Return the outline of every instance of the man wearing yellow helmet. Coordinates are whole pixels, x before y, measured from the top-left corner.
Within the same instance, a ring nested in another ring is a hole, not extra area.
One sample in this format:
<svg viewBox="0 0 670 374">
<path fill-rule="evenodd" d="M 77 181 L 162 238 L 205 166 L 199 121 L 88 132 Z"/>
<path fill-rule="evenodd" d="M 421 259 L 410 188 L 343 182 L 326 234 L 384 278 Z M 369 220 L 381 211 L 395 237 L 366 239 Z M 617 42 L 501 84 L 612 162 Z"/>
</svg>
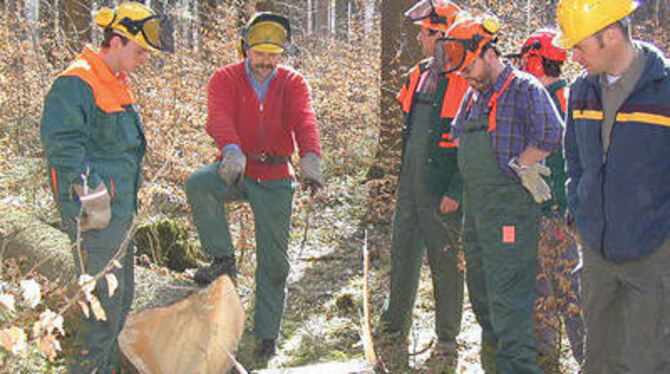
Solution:
<svg viewBox="0 0 670 374">
<path fill-rule="evenodd" d="M 133 298 L 133 245 L 124 246 L 137 205 L 137 193 L 141 183 L 141 161 L 145 152 L 146 144 L 140 119 L 134 107 L 134 100 L 125 76 L 147 62 L 151 51 L 167 49 L 168 33 L 162 28 L 166 23 L 149 8 L 137 3 L 122 3 L 116 10 L 101 8 L 96 15 L 96 23 L 104 28 L 104 39 L 99 50 L 88 46 L 54 82 L 46 97 L 41 123 L 41 137 L 48 163 L 49 177 L 64 229 L 73 241 L 79 243 L 81 248 L 75 252 L 75 264 L 79 274 L 97 275 L 116 257 L 122 266 L 111 270 L 118 282 L 118 288 L 110 297 L 105 277 L 97 282 L 94 292 L 106 314 L 106 320 L 83 318 L 78 332 L 76 349 L 68 364 L 70 373 L 110 373 L 117 369 L 118 350 L 117 337 L 122 328 Z"/>
<path fill-rule="evenodd" d="M 598 1 L 590 0 L 563 0 L 558 4 L 557 15 L 561 33 L 555 40 L 557 44 L 572 51 L 573 59 L 586 69 L 570 87 L 566 124 L 565 149 L 568 177 L 567 190 L 569 219 L 574 220 L 584 248 L 582 279 L 585 324 L 587 331 L 584 373 L 670 373 L 670 241 L 670 105 L 670 63 L 654 45 L 631 39 L 629 15 L 640 5 L 639 1 L 625 0 Z"/>
<path fill-rule="evenodd" d="M 221 159 L 196 171 L 186 181 L 186 192 L 193 217 L 203 248 L 213 259 L 211 266 L 199 269 L 193 278 L 198 284 L 208 284 L 221 275 L 227 274 L 234 278 L 236 273 L 234 252 L 224 202 L 234 200 L 248 200 L 254 213 L 257 249 L 256 296 L 253 333 L 257 341 L 254 357 L 254 367 L 264 367 L 274 354 L 285 306 L 286 282 L 289 271 L 288 246 L 293 193 L 295 188 L 294 171 L 289 161 L 297 142 L 301 159 L 300 164 L 304 183 L 314 192 L 323 185 L 320 138 L 307 84 L 299 72 L 278 63 L 290 40 L 289 19 L 274 13 L 262 12 L 253 15 L 243 30 L 240 51 L 246 59 L 221 67 L 211 76 L 208 88 L 208 115 L 206 128 L 223 154 Z"/>
<path fill-rule="evenodd" d="M 547 92 L 536 79 L 501 61 L 496 43 L 499 26 L 496 18 L 487 17 L 483 19 L 467 19 L 457 22 L 443 40 L 446 57 L 446 71 L 459 71 L 473 87 L 465 95 L 452 127 L 452 136 L 458 147 L 458 164 L 463 180 L 463 203 L 464 215 L 463 238 L 467 270 L 467 285 L 474 312 L 482 329 L 482 365 L 486 373 L 539 373 L 534 332 L 533 304 L 535 297 L 535 283 L 540 203 L 550 198 L 550 189 L 542 177 L 549 172 L 540 162 L 559 147 L 562 132 L 561 119 Z"/>
<path fill-rule="evenodd" d="M 463 276 L 457 265 L 461 214 L 459 207 L 461 196 L 461 180 L 457 169 L 455 145 L 450 141 L 450 125 L 463 95 L 468 86 L 464 79 L 456 74 L 442 75 L 442 53 L 435 57 L 435 42 L 453 23 L 461 8 L 447 0 L 419 0 L 405 15 L 421 28 L 417 37 L 426 58 L 411 69 L 398 95 L 404 117 L 402 132 L 403 148 L 401 173 L 399 177 L 391 247 L 390 291 L 380 321 L 378 340 L 381 357 L 388 368 L 400 371 L 408 365 L 407 339 L 424 253 L 427 252 L 433 281 L 435 304 L 435 329 L 438 340 L 427 363 L 430 373 L 446 373 L 454 371 L 458 356 L 456 338 L 460 330 L 463 294 Z"/>
</svg>

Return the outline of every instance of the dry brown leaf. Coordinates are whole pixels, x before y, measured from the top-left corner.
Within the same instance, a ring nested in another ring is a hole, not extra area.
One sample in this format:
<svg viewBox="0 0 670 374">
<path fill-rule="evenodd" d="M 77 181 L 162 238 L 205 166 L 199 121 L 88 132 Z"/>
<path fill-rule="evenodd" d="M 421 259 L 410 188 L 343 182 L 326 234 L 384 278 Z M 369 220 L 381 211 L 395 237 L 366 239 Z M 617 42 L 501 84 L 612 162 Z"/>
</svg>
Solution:
<svg viewBox="0 0 670 374">
<path fill-rule="evenodd" d="M 45 335 L 47 336 L 40 337 L 37 341 L 37 346 L 40 352 L 51 362 L 56 356 L 58 351 L 61 351 L 61 347 L 60 343 L 57 338 L 53 335 Z"/>
<path fill-rule="evenodd" d="M 97 320 L 102 321 L 106 321 L 107 319 L 105 311 L 100 302 L 96 296 L 92 295 L 90 300 L 89 301 L 93 314 Z"/>
<path fill-rule="evenodd" d="M 111 273 L 107 273 L 105 276 L 108 286 L 108 296 L 111 298 L 115 293 L 118 287 L 118 281 L 115 275 Z"/>
<path fill-rule="evenodd" d="M 15 311 L 15 301 L 14 296 L 10 294 L 3 293 L 1 294 L 0 295 L 0 310 Z"/>
<path fill-rule="evenodd" d="M 18 355 L 25 352 L 27 349 L 27 336 L 23 330 L 14 326 L 0 331 L 0 345 L 8 351 L 15 355 Z"/>
<path fill-rule="evenodd" d="M 77 301 L 85 317 L 88 318 L 90 317 L 90 311 L 88 305 L 85 301 L 77 300 L 79 301 Z"/>
</svg>

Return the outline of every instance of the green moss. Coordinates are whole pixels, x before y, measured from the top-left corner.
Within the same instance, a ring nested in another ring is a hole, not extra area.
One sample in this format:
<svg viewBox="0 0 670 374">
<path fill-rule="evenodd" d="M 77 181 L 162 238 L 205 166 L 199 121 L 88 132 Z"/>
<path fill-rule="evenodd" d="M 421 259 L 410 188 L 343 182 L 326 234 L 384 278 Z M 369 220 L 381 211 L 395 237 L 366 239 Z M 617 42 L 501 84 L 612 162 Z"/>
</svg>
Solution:
<svg viewBox="0 0 670 374">
<path fill-rule="evenodd" d="M 162 219 L 145 224 L 139 227 L 136 233 L 136 241 L 137 253 L 140 255 L 146 255 L 150 258 L 158 265 L 167 267 L 172 270 L 181 272 L 188 268 L 192 268 L 197 266 L 197 257 L 195 249 L 189 244 L 187 229 L 182 225 L 170 219 Z"/>
</svg>

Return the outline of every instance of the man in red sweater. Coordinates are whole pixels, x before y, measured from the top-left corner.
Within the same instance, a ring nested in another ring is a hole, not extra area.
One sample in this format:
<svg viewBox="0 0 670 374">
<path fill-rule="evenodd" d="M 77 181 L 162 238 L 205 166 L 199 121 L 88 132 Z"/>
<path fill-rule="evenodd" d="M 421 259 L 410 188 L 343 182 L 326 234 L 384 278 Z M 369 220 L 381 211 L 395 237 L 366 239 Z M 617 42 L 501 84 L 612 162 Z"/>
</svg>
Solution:
<svg viewBox="0 0 670 374">
<path fill-rule="evenodd" d="M 213 259 L 211 266 L 197 270 L 194 280 L 201 284 L 208 284 L 225 273 L 235 278 L 235 260 L 224 202 L 244 199 L 251 204 L 255 219 L 257 250 L 256 295 L 253 335 L 257 338 L 254 359 L 256 366 L 265 366 L 274 353 L 282 316 L 284 311 L 289 260 L 287 253 L 291 219 L 292 199 L 295 188 L 293 168 L 289 161 L 297 143 L 301 157 L 300 164 L 304 183 L 314 190 L 322 186 L 320 139 L 314 112 L 311 106 L 308 86 L 300 73 L 278 63 L 290 39 L 290 24 L 287 18 L 274 13 L 262 12 L 253 15 L 243 30 L 241 44 L 244 61 L 227 65 L 216 71 L 210 79 L 208 89 L 208 116 L 206 128 L 223 155 L 221 160 L 198 170 L 190 176 L 186 184 L 186 194 L 203 248 Z"/>
</svg>

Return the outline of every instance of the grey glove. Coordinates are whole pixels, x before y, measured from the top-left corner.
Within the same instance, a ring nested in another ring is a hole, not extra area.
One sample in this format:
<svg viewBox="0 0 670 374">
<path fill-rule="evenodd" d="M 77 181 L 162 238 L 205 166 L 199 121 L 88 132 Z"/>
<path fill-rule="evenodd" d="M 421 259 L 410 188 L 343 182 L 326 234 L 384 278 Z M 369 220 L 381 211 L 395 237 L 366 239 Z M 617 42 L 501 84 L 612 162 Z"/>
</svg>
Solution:
<svg viewBox="0 0 670 374">
<path fill-rule="evenodd" d="M 108 226 L 111 219 L 111 199 L 106 187 L 102 182 L 97 188 L 92 191 L 85 191 L 85 188 L 80 185 L 74 185 L 73 187 L 78 196 L 82 206 L 82 214 L 80 222 L 80 230 L 83 232 L 90 230 L 104 229 Z"/>
<path fill-rule="evenodd" d="M 223 157 L 219 165 L 218 174 L 221 179 L 229 185 L 237 185 L 241 180 L 246 164 L 246 156 L 242 153 L 240 149 L 232 147 L 224 151 Z"/>
<path fill-rule="evenodd" d="M 522 184 L 531 194 L 536 202 L 539 203 L 545 202 L 551 198 L 551 190 L 549 186 L 542 177 L 551 175 L 551 172 L 549 168 L 538 163 L 528 166 L 522 166 L 517 163 L 517 159 L 513 157 L 508 164 L 517 174 L 521 179 Z"/>
<path fill-rule="evenodd" d="M 319 189 L 323 187 L 323 179 L 321 167 L 321 158 L 316 155 L 312 153 L 307 153 L 300 161 L 301 169 L 303 178 L 303 182 L 314 192 Z"/>
</svg>

